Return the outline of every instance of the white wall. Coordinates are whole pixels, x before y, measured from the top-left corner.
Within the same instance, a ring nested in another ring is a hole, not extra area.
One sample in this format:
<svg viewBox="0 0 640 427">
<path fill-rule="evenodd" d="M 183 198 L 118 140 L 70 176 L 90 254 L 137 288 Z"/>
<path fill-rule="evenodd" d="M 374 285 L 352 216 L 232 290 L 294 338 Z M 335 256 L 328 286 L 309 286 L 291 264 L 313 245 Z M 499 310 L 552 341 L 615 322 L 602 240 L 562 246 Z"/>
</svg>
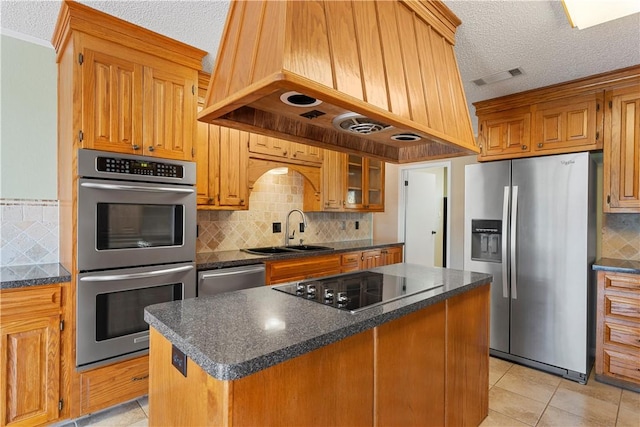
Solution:
<svg viewBox="0 0 640 427">
<path fill-rule="evenodd" d="M 476 155 L 449 159 L 442 159 L 430 162 L 413 163 L 409 166 L 413 168 L 419 165 L 429 166 L 434 163 L 451 162 L 451 181 L 448 185 L 448 192 L 450 211 L 450 258 L 447 263 L 450 268 L 463 269 L 464 225 L 464 167 L 468 164 L 476 163 Z M 400 241 L 404 240 L 403 232 L 399 228 L 399 219 L 398 214 L 401 201 L 399 195 L 399 180 L 406 165 L 396 165 L 387 163 L 385 175 L 385 213 L 373 213 L 373 239 L 380 239 Z"/>
<path fill-rule="evenodd" d="M 0 38 L 0 199 L 34 199 L 53 200 L 57 199 L 57 68 L 55 61 L 55 51 L 51 48 L 15 38 L 3 33 Z"/>
</svg>

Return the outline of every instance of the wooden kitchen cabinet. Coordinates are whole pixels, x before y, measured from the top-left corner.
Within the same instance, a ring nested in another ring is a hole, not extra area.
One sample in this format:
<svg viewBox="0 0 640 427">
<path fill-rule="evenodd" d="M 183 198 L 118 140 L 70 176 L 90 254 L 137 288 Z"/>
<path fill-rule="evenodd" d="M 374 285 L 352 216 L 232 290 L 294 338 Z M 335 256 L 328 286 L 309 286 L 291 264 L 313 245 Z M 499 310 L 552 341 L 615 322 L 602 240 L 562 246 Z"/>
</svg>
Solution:
<svg viewBox="0 0 640 427">
<path fill-rule="evenodd" d="M 345 166 L 345 201 L 344 206 L 345 210 L 368 211 L 384 211 L 384 177 L 385 165 L 383 161 L 376 159 L 372 159 L 350 154 L 348 154 Z"/>
<path fill-rule="evenodd" d="M 343 203 L 345 199 L 344 188 L 345 177 L 344 172 L 344 166 L 346 162 L 347 154 L 340 152 L 329 150 L 324 150 L 324 160 L 322 166 L 322 206 L 324 211 L 341 211 L 343 208 Z"/>
<path fill-rule="evenodd" d="M 481 157 L 488 160 L 493 157 L 500 158 L 507 155 L 516 155 L 529 152 L 531 148 L 531 136 L 530 132 L 531 120 L 531 114 L 528 107 L 505 112 L 501 112 L 484 116 L 479 121 L 479 145 L 481 149 Z"/>
<path fill-rule="evenodd" d="M 341 255 L 341 271 L 342 273 L 377 267 L 397 263 L 401 263 L 403 259 L 403 246 L 392 246 L 384 248 L 345 253 Z"/>
<path fill-rule="evenodd" d="M 640 274 L 617 273 L 606 271 L 598 271 L 597 320 L 596 355 L 595 371 L 597 380 L 632 389 L 636 391 L 640 390 L 640 334 Z"/>
<path fill-rule="evenodd" d="M 583 151 L 593 150 L 602 148 L 602 125 L 603 121 L 600 107 L 602 103 L 602 91 L 588 95 L 572 97 L 544 103 L 536 104 L 531 108 L 534 112 L 532 139 L 533 151 L 542 154 L 549 153 L 557 153 L 578 147 Z"/>
<path fill-rule="evenodd" d="M 217 210 L 248 210 L 248 156 L 247 145 L 250 134 L 238 130 L 222 127 L 201 122 L 197 122 L 197 154 L 196 158 L 197 166 L 197 201 L 198 209 Z M 199 81 L 198 106 L 199 110 L 203 108 L 209 78 L 208 74 L 200 73 Z"/>
<path fill-rule="evenodd" d="M 61 11 L 61 19 L 52 40 L 57 52 L 60 93 L 59 114 L 68 124 L 60 132 L 68 132 L 78 147 L 130 154 L 140 154 L 170 159 L 193 160 L 195 156 L 196 122 L 196 93 L 198 74 L 205 52 L 187 45 L 78 5 L 73 2 L 64 2 Z M 74 42 L 66 41 L 70 36 Z"/>
<path fill-rule="evenodd" d="M 61 401 L 61 373 L 62 285 L 47 285 L 30 288 L 3 290 L 0 294 L 0 347 L 1 369 L 0 385 L 2 394 L 1 421 L 1 426 L 28 425 L 47 425 L 59 419 L 59 405 Z"/>
<path fill-rule="evenodd" d="M 319 277 L 332 275 L 340 273 L 340 261 L 341 259 L 339 254 L 334 254 L 330 255 L 310 256 L 308 257 L 266 262 L 266 285 L 270 285 Z"/>
<path fill-rule="evenodd" d="M 252 157 L 288 163 L 313 164 L 317 165 L 322 164 L 323 158 L 323 149 L 316 147 L 258 134 L 251 133 L 249 140 L 249 151 Z"/>
<path fill-rule="evenodd" d="M 148 394 L 149 384 L 149 356 L 145 355 L 137 358 L 87 371 L 80 374 L 80 405 L 81 414 L 87 414 Z"/>
<path fill-rule="evenodd" d="M 640 213 L 640 83 L 632 86 L 613 90 L 606 93 L 605 125 L 604 166 L 604 211 L 611 213 Z"/>
</svg>

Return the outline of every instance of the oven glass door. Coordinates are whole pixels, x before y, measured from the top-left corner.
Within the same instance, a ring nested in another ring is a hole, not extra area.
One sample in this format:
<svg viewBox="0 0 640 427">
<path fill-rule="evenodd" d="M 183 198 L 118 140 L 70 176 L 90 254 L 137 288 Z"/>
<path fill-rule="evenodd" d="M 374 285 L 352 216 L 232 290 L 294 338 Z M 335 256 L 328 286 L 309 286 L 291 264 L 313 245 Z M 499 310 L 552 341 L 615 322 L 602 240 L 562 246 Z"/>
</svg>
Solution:
<svg viewBox="0 0 640 427">
<path fill-rule="evenodd" d="M 116 358 L 141 354 L 147 351 L 149 342 L 149 326 L 144 320 L 144 308 L 150 305 L 195 297 L 196 279 L 195 265 L 191 262 L 151 267 L 132 268 L 80 274 L 77 289 L 78 298 L 77 317 L 77 367 L 92 367 L 112 361 Z"/>
<path fill-rule="evenodd" d="M 193 187 L 175 185 L 89 179 L 82 178 L 79 183 L 78 240 L 78 264 L 80 271 L 89 271 L 93 270 L 189 261 L 195 259 L 196 221 L 196 193 Z"/>
</svg>

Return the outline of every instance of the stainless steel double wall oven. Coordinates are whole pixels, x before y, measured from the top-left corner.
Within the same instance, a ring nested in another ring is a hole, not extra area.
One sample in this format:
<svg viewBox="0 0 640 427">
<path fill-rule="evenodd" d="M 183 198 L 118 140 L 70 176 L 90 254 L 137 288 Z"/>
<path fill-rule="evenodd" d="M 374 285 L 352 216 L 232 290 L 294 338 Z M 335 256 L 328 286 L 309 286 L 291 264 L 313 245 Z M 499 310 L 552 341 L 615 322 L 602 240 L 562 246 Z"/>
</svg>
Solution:
<svg viewBox="0 0 640 427">
<path fill-rule="evenodd" d="M 148 326 L 143 318 L 143 308 L 152 304 L 196 297 L 195 241 L 196 237 L 196 212 L 195 163 L 90 150 L 78 150 L 78 264 L 79 274 L 77 286 L 77 367 L 87 368 L 146 353 L 148 349 Z"/>
</svg>

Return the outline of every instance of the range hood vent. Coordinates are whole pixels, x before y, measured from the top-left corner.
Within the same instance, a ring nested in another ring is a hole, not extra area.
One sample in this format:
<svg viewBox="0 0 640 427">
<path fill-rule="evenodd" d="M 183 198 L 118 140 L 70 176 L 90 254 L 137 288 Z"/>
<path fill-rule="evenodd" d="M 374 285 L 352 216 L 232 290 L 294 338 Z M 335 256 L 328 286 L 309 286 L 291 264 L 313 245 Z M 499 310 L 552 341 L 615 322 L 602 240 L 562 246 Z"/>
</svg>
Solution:
<svg viewBox="0 0 640 427">
<path fill-rule="evenodd" d="M 454 52 L 455 31 L 460 21 L 441 1 L 342 1 L 338 0 L 296 1 L 232 1 L 203 110 L 198 120 L 311 145 L 378 158 L 395 164 L 478 153 Z"/>
</svg>

